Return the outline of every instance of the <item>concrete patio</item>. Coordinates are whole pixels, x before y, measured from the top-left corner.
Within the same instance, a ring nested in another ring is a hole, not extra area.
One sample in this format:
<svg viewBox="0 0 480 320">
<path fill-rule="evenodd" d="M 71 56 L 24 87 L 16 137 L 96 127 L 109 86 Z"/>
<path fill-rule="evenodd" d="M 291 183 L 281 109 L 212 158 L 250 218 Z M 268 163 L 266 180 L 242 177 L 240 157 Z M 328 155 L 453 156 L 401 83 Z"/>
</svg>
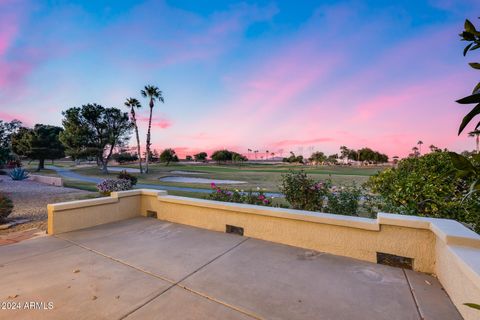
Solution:
<svg viewBox="0 0 480 320">
<path fill-rule="evenodd" d="M 17 303 L 34 302 L 54 303 L 52 310 L 0 310 L 0 319 L 403 319 L 463 319 L 437 280 L 429 275 L 401 269 L 230 234 L 218 232 L 147 218 L 140 217 L 70 232 L 28 240 L 16 244 L 0 246 L 0 301 Z"/>
</svg>

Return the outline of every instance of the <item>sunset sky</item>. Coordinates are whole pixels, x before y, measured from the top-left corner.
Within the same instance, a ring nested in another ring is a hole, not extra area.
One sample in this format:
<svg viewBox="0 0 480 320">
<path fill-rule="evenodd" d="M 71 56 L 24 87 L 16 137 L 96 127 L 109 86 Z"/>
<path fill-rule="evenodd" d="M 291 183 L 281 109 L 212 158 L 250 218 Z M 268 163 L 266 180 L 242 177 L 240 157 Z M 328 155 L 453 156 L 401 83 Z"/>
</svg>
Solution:
<svg viewBox="0 0 480 320">
<path fill-rule="evenodd" d="M 61 125 L 61 110 L 94 102 L 110 107 L 122 107 L 126 97 L 136 97 L 147 107 L 147 101 L 140 96 L 140 89 L 147 84 L 157 85 L 164 92 L 165 104 L 155 106 L 153 123 L 153 144 L 155 148 L 173 147 L 181 156 L 225 147 L 243 153 L 250 149 L 303 153 L 307 156 L 313 149 L 335 154 L 342 144 L 352 148 L 371 147 L 392 156 L 406 156 L 418 140 L 423 140 L 426 149 L 430 144 L 459 151 L 474 148 L 474 141 L 465 134 L 457 138 L 458 125 L 470 106 L 457 105 L 454 100 L 469 94 L 479 78 L 479 73 L 468 67 L 467 62 L 480 60 L 480 50 L 465 57 L 461 56 L 464 45 L 458 38 L 466 17 L 479 26 L 480 0 L 385 1 L 247 1 L 241 2 L 204 0 L 148 1 L 44 1 L 0 0 L 0 120 L 20 119 L 28 126 L 38 123 Z M 149 109 L 144 108 L 140 117 L 141 138 L 144 145 Z"/>
</svg>

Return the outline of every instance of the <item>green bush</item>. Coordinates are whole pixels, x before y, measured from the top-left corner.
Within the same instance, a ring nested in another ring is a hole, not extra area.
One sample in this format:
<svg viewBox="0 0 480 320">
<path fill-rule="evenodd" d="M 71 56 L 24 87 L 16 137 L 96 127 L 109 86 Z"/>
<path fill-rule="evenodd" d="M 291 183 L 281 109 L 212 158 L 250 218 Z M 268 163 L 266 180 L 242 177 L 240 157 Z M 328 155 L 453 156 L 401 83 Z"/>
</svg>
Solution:
<svg viewBox="0 0 480 320">
<path fill-rule="evenodd" d="M 356 216 L 358 213 L 360 205 L 360 200 L 362 196 L 362 190 L 355 185 L 332 189 L 328 194 L 327 192 L 327 202 L 326 206 L 323 210 L 326 212 L 330 213 Z"/>
<path fill-rule="evenodd" d="M 282 175 L 282 183 L 280 187 L 282 192 L 285 196 L 285 198 L 294 209 L 313 211 L 322 211 L 326 197 L 328 193 L 328 190 L 331 186 L 330 181 L 322 182 L 317 182 L 307 176 L 307 175 L 303 170 L 295 171 L 290 170 L 287 174 Z"/>
<path fill-rule="evenodd" d="M 2 194 L 0 194 L 0 221 L 4 221 L 9 216 L 13 209 L 13 204 L 11 200 L 9 198 Z"/>
<path fill-rule="evenodd" d="M 119 179 L 125 180 L 129 180 L 131 182 L 131 186 L 133 186 L 137 184 L 138 178 L 133 175 L 129 173 L 125 170 L 124 170 L 120 172 L 117 177 Z"/>
<path fill-rule="evenodd" d="M 454 219 L 470 225 L 478 232 L 480 228 L 480 199 L 478 193 L 466 198 L 472 181 L 457 175 L 448 152 L 434 152 L 423 156 L 404 159 L 399 162 L 397 168 L 390 168 L 371 177 L 367 183 L 368 187 L 382 199 L 378 203 L 380 210 L 391 211 L 401 214 Z"/>
<path fill-rule="evenodd" d="M 355 185 L 338 187 L 332 185 L 331 180 L 321 181 L 316 181 L 308 177 L 304 170 L 296 171 L 292 171 L 282 176 L 282 181 L 281 190 L 287 201 L 294 209 L 325 212 L 329 213 L 347 215 L 358 215 L 360 204 L 360 200 L 362 196 L 362 190 Z"/>
</svg>

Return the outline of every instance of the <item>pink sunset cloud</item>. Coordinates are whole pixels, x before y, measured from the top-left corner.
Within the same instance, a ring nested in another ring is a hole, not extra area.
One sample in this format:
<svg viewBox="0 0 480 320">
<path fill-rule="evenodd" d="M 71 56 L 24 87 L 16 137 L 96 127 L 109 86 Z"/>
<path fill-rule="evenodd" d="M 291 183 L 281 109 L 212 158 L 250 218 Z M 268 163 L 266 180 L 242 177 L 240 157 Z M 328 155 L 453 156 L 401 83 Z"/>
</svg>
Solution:
<svg viewBox="0 0 480 320">
<path fill-rule="evenodd" d="M 164 129 L 168 128 L 172 126 L 172 122 L 169 120 L 168 119 L 157 116 L 153 116 L 155 117 L 152 117 L 152 121 L 151 123 L 152 127 L 156 127 L 159 128 Z M 138 116 L 137 119 L 138 122 L 147 125 L 149 121 L 149 118 L 144 116 Z"/>
</svg>

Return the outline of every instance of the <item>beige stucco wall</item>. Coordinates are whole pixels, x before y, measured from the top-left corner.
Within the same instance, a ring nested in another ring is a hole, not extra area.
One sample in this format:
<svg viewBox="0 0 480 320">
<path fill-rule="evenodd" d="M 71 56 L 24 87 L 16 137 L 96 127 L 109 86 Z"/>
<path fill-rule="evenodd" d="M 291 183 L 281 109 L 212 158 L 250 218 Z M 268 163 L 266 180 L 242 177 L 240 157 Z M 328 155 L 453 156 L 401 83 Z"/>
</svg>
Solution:
<svg viewBox="0 0 480 320">
<path fill-rule="evenodd" d="M 37 182 L 51 185 L 56 186 L 63 186 L 63 179 L 59 177 L 46 176 L 36 175 L 29 175 L 29 179 Z"/>
<path fill-rule="evenodd" d="M 149 190 L 134 190 L 125 192 L 113 193 L 110 197 L 48 205 L 48 233 L 53 234 L 66 232 L 147 214 L 147 211 L 155 211 L 159 219 L 221 232 L 225 232 L 226 224 L 244 228 L 244 236 L 251 237 L 368 261 L 376 263 L 376 253 L 381 252 L 414 258 L 414 270 L 435 274 L 438 278 L 465 319 L 478 319 L 478 312 L 463 306 L 467 302 L 480 303 L 480 236 L 454 220 L 424 218 L 380 213 L 377 219 L 370 219 L 286 209 L 263 207 L 170 196 L 165 191 Z"/>
<path fill-rule="evenodd" d="M 111 222 L 122 220 L 139 216 L 140 210 L 141 193 L 135 191 L 120 195 L 115 192 L 109 197 L 68 202 L 63 203 L 51 204 L 47 205 L 48 213 L 48 234 L 56 234 L 90 227 Z"/>
<path fill-rule="evenodd" d="M 432 232 L 428 230 L 391 226 L 381 226 L 380 230 L 367 230 L 353 227 L 324 224 L 298 220 L 291 218 L 283 218 L 204 207 L 168 202 L 166 197 L 156 202 L 151 203 L 149 210 L 157 211 L 159 219 L 217 231 L 224 232 L 227 224 L 244 228 L 244 235 L 250 237 L 295 246 L 373 262 L 376 262 L 376 252 L 383 252 L 413 258 L 415 270 L 430 273 L 434 273 L 435 256 L 435 238 Z"/>
</svg>

